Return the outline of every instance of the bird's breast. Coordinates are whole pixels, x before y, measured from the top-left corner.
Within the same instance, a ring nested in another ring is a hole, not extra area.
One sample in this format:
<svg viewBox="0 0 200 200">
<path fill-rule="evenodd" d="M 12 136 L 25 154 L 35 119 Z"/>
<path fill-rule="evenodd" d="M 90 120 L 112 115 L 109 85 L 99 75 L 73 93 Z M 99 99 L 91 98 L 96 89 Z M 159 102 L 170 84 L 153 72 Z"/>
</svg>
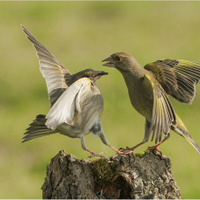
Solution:
<svg viewBox="0 0 200 200">
<path fill-rule="evenodd" d="M 78 127 L 85 133 L 89 133 L 89 131 L 95 123 L 98 118 L 100 118 L 101 115 L 103 111 L 103 106 L 104 102 L 103 101 L 103 97 L 98 88 L 94 85 L 93 86 L 84 91 L 84 95 L 83 95 L 81 100 L 80 101 L 81 112 L 75 112 L 74 119 L 74 126 Z"/>
<path fill-rule="evenodd" d="M 153 95 L 147 91 L 146 87 L 143 85 L 142 81 L 143 80 L 138 78 L 134 79 L 133 77 L 130 77 L 125 79 L 126 84 L 128 89 L 129 97 L 132 105 L 139 113 L 150 121 L 151 120 L 153 105 Z"/>
</svg>

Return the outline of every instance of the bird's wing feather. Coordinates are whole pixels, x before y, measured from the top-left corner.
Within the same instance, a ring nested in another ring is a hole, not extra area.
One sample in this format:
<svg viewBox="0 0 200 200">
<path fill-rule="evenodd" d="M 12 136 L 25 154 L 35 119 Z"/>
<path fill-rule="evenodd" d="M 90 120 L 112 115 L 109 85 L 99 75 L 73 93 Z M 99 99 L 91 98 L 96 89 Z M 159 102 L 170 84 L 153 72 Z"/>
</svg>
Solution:
<svg viewBox="0 0 200 200">
<path fill-rule="evenodd" d="M 152 72 L 159 83 L 160 83 L 167 93 L 176 99 L 183 103 L 186 103 L 191 104 L 195 96 L 195 86 L 200 83 L 200 64 L 195 62 L 189 61 L 180 60 L 168 59 L 164 59 L 162 60 L 158 60 L 152 63 L 147 64 L 144 68 L 147 70 Z"/>
<path fill-rule="evenodd" d="M 52 106 L 63 92 L 68 86 L 66 83 L 65 79 L 65 75 L 70 73 L 51 52 L 48 51 L 34 36 L 23 26 L 22 25 L 22 29 L 26 35 L 27 38 L 32 42 L 33 46 L 36 50 L 36 55 L 38 56 L 39 60 L 40 70 L 42 74 L 46 81 L 49 98 L 51 106 Z"/>
<path fill-rule="evenodd" d="M 46 125 L 47 127 L 53 129 L 54 131 L 57 127 L 57 126 L 63 123 L 68 123 L 66 124 L 72 125 L 75 113 L 75 111 L 80 112 L 81 112 L 81 107 L 80 103 L 85 92 L 88 88 L 90 86 L 91 82 L 90 80 L 86 78 L 81 78 L 83 79 L 80 79 L 74 83 L 61 95 L 53 106 L 50 110 L 46 117 L 47 120 Z"/>
<path fill-rule="evenodd" d="M 144 83 L 148 91 L 152 94 L 153 100 L 153 105 L 152 116 L 150 124 L 148 128 L 146 126 L 145 133 L 145 139 L 143 140 L 148 140 L 151 134 L 152 134 L 152 141 L 153 141 L 155 137 L 155 143 L 161 142 L 162 136 L 163 133 L 166 137 L 169 131 L 172 124 L 176 124 L 176 116 L 173 108 L 171 103 L 170 102 L 166 93 L 164 90 L 156 80 L 151 76 L 145 73 L 144 78 Z"/>
<path fill-rule="evenodd" d="M 81 130 L 86 130 L 84 131 L 90 130 L 91 132 L 94 127 L 93 127 L 97 121 L 98 120 L 100 119 L 103 109 L 103 98 L 101 94 L 96 94 L 92 91 L 86 91 L 88 92 L 84 94 L 86 95 L 82 95 L 81 99 L 81 105 L 82 109 L 80 114 L 79 112 L 77 115 L 77 119 L 75 123 L 75 126 L 80 127 Z"/>
</svg>

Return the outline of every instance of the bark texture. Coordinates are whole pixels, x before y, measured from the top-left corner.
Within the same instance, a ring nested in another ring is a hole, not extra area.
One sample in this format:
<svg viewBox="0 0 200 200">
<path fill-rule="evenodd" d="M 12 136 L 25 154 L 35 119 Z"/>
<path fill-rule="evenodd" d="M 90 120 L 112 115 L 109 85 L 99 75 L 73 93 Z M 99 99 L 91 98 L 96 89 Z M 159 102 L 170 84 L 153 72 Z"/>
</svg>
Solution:
<svg viewBox="0 0 200 200">
<path fill-rule="evenodd" d="M 181 199 L 181 195 L 180 190 L 176 184 L 171 172 L 171 166 L 170 157 L 162 156 L 155 150 L 151 150 L 139 155 L 133 156 L 131 153 L 124 156 L 118 156 L 113 159 L 100 158 L 93 161 L 89 161 L 84 159 L 82 160 L 77 159 L 74 155 L 66 154 L 64 150 L 62 150 L 53 158 L 51 160 L 47 167 L 47 174 L 44 183 L 42 187 L 44 200 L 45 199 L 117 199 L 121 198 L 126 199 Z"/>
</svg>

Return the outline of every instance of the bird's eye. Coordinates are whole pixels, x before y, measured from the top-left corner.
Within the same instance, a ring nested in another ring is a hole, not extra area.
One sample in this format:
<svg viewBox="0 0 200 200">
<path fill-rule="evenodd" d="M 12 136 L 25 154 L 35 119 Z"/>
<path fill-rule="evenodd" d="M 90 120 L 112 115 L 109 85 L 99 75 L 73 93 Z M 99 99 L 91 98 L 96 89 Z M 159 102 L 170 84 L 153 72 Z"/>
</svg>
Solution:
<svg viewBox="0 0 200 200">
<path fill-rule="evenodd" d="M 89 77 L 89 73 L 85 73 L 85 77 Z"/>
<path fill-rule="evenodd" d="M 116 56 L 116 58 L 119 62 L 121 59 L 121 57 L 120 56 Z"/>
<path fill-rule="evenodd" d="M 159 63 L 162 63 L 164 61 L 162 60 L 158 60 Z"/>
</svg>

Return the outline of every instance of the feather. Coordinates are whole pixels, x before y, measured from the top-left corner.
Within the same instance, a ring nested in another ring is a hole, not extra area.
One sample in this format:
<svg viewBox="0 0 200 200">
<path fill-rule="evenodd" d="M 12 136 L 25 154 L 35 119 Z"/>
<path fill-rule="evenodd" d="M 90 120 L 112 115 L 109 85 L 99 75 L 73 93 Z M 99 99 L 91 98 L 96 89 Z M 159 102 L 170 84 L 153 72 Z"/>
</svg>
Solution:
<svg viewBox="0 0 200 200">
<path fill-rule="evenodd" d="M 66 124 L 72 125 L 76 108 L 77 100 L 76 100 L 77 96 L 78 95 L 82 96 L 84 91 L 83 88 L 89 89 L 88 88 L 89 85 L 90 87 L 91 81 L 87 78 L 82 78 L 77 81 L 70 86 L 59 98 L 50 110 L 46 117 L 47 120 L 46 125 L 47 127 L 53 129 L 54 131 L 57 127 L 59 125 L 63 123 L 68 123 Z M 81 111 L 80 108 L 81 107 L 78 107 L 79 111 Z M 79 101 L 80 101 L 80 97 L 78 100 Z"/>
<path fill-rule="evenodd" d="M 144 68 L 149 71 L 151 71 L 154 75 L 156 80 L 160 83 L 167 93 L 176 99 L 183 103 L 186 103 L 191 104 L 195 96 L 195 91 L 196 93 L 195 87 L 200 81 L 200 64 L 195 62 L 189 61 L 180 60 L 166 59 L 162 59 L 164 60 L 159 60 L 152 63 L 147 64 Z"/>
<path fill-rule="evenodd" d="M 152 76 L 145 74 L 144 77 L 144 83 L 149 86 L 147 88 L 151 87 L 151 91 L 153 94 L 153 107 L 151 123 L 149 129 L 145 130 L 145 138 L 149 137 L 150 136 L 149 132 L 152 132 L 152 136 L 151 141 L 153 141 L 155 137 L 155 143 L 161 142 L 162 138 L 162 134 L 163 135 L 167 136 L 172 124 L 176 124 L 176 116 L 173 108 L 167 96 L 167 95 L 163 89 L 160 85 Z"/>
<path fill-rule="evenodd" d="M 32 42 L 33 46 L 36 50 L 36 55 L 38 56 L 39 60 L 40 70 L 42 74 L 46 81 L 49 98 L 50 104 L 52 107 L 54 102 L 60 97 L 61 93 L 59 91 L 58 93 L 54 92 L 53 100 L 51 99 L 51 95 L 52 91 L 61 88 L 68 88 L 68 85 L 66 84 L 65 77 L 66 74 L 70 74 L 70 73 L 61 63 L 57 58 L 40 43 L 26 28 L 22 26 L 22 29 L 26 35 L 27 38 Z"/>
</svg>

